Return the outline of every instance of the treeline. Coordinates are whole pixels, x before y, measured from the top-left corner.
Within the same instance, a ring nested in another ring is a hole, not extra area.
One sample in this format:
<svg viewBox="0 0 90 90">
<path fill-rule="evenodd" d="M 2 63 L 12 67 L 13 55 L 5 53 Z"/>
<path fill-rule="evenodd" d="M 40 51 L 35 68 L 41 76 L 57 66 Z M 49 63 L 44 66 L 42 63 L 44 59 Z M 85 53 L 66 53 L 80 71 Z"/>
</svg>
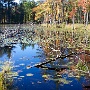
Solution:
<svg viewBox="0 0 90 90">
<path fill-rule="evenodd" d="M 34 22 L 35 14 L 36 13 L 32 11 L 32 7 L 33 8 L 37 5 L 35 1 L 34 0 L 30 1 L 26 1 L 22 2 L 19 4 L 15 2 L 13 1 L 15 0 L 1 0 L 0 3 L 0 23 L 4 24 L 7 23 L 11 23 L 15 24 L 22 23 L 20 24 L 24 23 L 29 22 L 27 21 Z"/>
<path fill-rule="evenodd" d="M 1 0 L 0 3 L 0 23 L 22 23 L 20 24 L 29 22 L 44 23 L 48 23 L 52 24 L 55 23 L 59 24 L 64 22 L 64 23 L 68 24 L 69 23 L 73 23 L 74 26 L 74 23 L 82 23 L 86 25 L 88 25 L 89 22 L 90 24 L 90 0 L 44 0 L 41 2 L 36 2 L 33 0 L 25 0 L 18 4 L 12 0 Z"/>
</svg>

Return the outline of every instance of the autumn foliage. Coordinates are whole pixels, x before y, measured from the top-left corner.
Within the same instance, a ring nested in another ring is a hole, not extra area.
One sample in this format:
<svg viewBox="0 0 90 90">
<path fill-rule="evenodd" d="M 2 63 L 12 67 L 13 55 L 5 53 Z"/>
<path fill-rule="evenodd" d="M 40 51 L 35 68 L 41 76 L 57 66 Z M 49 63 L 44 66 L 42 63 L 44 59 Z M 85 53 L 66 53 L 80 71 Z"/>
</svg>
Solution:
<svg viewBox="0 0 90 90">
<path fill-rule="evenodd" d="M 74 14 L 75 16 L 76 9 L 74 8 L 71 9 L 73 10 L 69 13 L 69 17 L 72 18 L 73 16 Z"/>
<path fill-rule="evenodd" d="M 80 7 L 82 7 L 82 11 L 85 12 L 89 11 L 88 10 L 89 5 L 90 7 L 90 0 L 79 0 L 78 5 Z"/>
<path fill-rule="evenodd" d="M 33 9 L 34 12 L 36 12 L 35 15 L 35 20 L 37 20 L 41 18 L 41 17 L 45 18 L 43 19 L 47 21 L 46 22 L 48 21 L 49 22 L 51 18 L 52 21 L 56 20 L 57 21 L 61 21 L 59 20 L 63 21 L 61 22 L 66 21 L 65 19 L 69 20 L 73 18 L 74 15 L 75 18 L 73 19 L 77 19 L 75 20 L 83 22 L 85 18 L 84 16 L 85 15 L 83 14 L 88 12 L 90 15 L 90 0 L 53 0 L 55 1 L 51 0 L 46 0 L 46 1 L 34 8 Z M 63 19 L 65 20 L 62 20 Z"/>
</svg>

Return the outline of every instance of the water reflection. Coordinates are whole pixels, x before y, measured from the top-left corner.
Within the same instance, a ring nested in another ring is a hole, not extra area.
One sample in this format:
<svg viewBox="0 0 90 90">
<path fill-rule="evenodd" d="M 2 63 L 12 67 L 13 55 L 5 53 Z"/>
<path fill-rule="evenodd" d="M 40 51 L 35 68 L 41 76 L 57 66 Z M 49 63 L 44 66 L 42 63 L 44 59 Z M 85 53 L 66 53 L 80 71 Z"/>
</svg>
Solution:
<svg viewBox="0 0 90 90">
<path fill-rule="evenodd" d="M 3 47 L 0 47 L 0 57 L 4 57 L 2 56 L 6 54 L 9 59 L 11 56 L 11 54 L 13 50 L 13 48 L 16 48 L 13 46 L 7 46 Z"/>
<path fill-rule="evenodd" d="M 89 71 L 90 73 L 89 57 L 90 59 L 89 55 L 90 51 L 88 50 L 90 42 L 88 42 L 86 44 L 86 38 L 84 34 L 84 32 L 80 33 L 74 32 L 73 36 L 72 37 L 72 32 L 66 31 L 58 31 L 42 30 L 44 29 L 38 30 L 33 27 L 23 28 L 19 26 L 20 27 L 14 28 L 8 27 L 8 30 L 5 28 L 6 26 L 2 29 L 6 31 L 5 32 L 1 32 L 0 35 L 1 35 L 0 40 L 0 61 L 3 61 L 3 63 L 10 60 L 12 62 L 13 62 L 12 70 L 9 72 L 13 72 L 14 74 L 13 76 L 11 73 L 11 77 L 12 81 L 10 85 L 12 86 L 10 87 L 6 87 L 10 90 L 11 87 L 16 88 L 15 90 L 30 90 L 30 89 L 39 90 L 50 90 L 74 90 L 79 89 L 77 90 L 82 90 L 86 88 L 90 88 L 90 79 Z M 89 41 L 89 35 L 87 39 Z M 44 88 L 42 87 L 47 86 Z M 11 89 L 12 90 L 14 90 L 15 89 Z M 8 33 L 11 32 L 10 34 Z M 2 63 L 1 66 L 2 68 Z M 14 33 L 13 31 L 14 29 Z"/>
<path fill-rule="evenodd" d="M 84 32 L 81 33 L 73 32 L 74 34 L 72 37 L 72 32 L 64 31 L 63 32 L 59 31 L 41 30 L 43 31 L 40 31 L 38 35 L 40 38 L 40 40 L 39 45 L 42 46 L 42 47 L 44 51 L 46 56 L 46 60 L 52 60 L 51 63 L 46 62 L 43 66 L 39 66 L 47 70 L 44 71 L 49 71 L 48 73 L 44 73 L 44 77 L 49 80 L 50 78 L 50 76 L 53 77 L 52 80 L 55 80 L 59 81 L 61 76 L 66 73 L 67 76 L 68 74 L 68 77 L 66 77 L 65 80 L 62 80 L 64 78 L 61 78 L 62 84 L 66 84 L 64 83 L 66 79 L 66 78 L 68 79 L 69 77 L 82 78 L 83 74 L 85 76 L 85 74 L 87 79 L 88 78 L 88 83 L 90 83 L 89 74 L 90 70 L 89 67 L 90 69 L 89 63 L 89 59 L 86 59 L 89 57 L 89 53 L 90 51 L 85 48 L 89 48 L 89 39 L 84 36 Z M 56 72 L 53 74 L 49 74 L 51 69 L 52 70 L 58 71 L 60 76 L 59 78 L 57 77 L 54 79 L 54 77 L 52 75 L 53 75 L 58 72 Z M 88 88 L 89 88 L 89 85 L 86 83 L 86 86 L 84 85 L 85 83 L 79 82 L 80 83 L 84 86 L 81 87 Z M 57 59 L 58 57 L 63 56 L 63 55 L 67 57 L 64 57 L 64 59 Z M 75 69 L 80 69 L 77 71 L 73 69 Z M 88 42 L 87 44 L 86 40 L 87 38 Z M 55 62 L 53 62 L 53 59 L 55 59 Z M 81 64 L 80 62 L 82 62 L 82 66 Z M 86 75 L 88 73 L 88 76 Z M 82 90 L 82 89 L 83 88 L 79 89 Z M 71 76 L 70 74 L 71 71 Z M 87 82 L 86 79 L 85 81 Z M 88 51 L 88 53 L 86 52 Z M 85 72 L 86 70 L 87 72 Z M 85 77 L 83 78 L 85 79 Z"/>
</svg>

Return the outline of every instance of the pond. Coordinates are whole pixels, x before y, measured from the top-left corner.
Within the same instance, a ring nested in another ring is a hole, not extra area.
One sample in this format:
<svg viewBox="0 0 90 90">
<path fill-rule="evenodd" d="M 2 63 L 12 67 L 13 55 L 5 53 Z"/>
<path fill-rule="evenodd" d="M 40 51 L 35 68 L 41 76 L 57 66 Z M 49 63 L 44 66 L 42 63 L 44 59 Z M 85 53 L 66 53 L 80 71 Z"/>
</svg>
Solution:
<svg viewBox="0 0 90 90">
<path fill-rule="evenodd" d="M 89 39 L 89 35 L 87 39 L 86 38 L 85 33 L 83 32 L 79 34 L 80 33 L 73 32 L 74 33 L 72 37 L 72 32 L 59 31 L 45 30 L 41 28 L 40 30 L 33 26 L 21 25 L 23 26 L 17 25 L 11 25 L 9 26 L 7 25 L 0 28 L 0 73 L 3 73 L 4 76 L 1 83 L 0 81 L 0 86 L 2 82 L 2 89 L 3 90 L 90 90 L 90 53 L 89 46 L 90 44 Z M 73 40 L 72 38 L 73 36 Z"/>
</svg>

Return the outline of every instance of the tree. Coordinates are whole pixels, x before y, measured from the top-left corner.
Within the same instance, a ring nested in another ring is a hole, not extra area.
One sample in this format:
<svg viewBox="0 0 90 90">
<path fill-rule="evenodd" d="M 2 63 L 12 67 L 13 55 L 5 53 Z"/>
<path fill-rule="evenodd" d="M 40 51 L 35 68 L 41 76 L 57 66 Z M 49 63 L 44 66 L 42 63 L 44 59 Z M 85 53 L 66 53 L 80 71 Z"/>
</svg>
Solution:
<svg viewBox="0 0 90 90">
<path fill-rule="evenodd" d="M 75 18 L 75 14 L 77 9 L 76 5 L 77 7 L 77 1 L 72 1 L 70 0 L 69 3 L 71 6 L 70 10 L 71 8 L 71 10 L 69 14 L 69 16 L 72 20 L 73 24 L 73 31 L 74 29 Z"/>
<path fill-rule="evenodd" d="M 79 0 L 78 5 L 80 7 L 81 7 L 84 14 L 84 24 L 87 25 L 88 25 L 88 14 L 90 10 L 90 0 Z"/>
<path fill-rule="evenodd" d="M 7 21 L 9 24 L 11 22 L 10 18 L 11 20 L 11 4 L 12 4 L 14 0 L 4 0 L 4 3 L 8 4 L 7 5 L 6 9 L 7 7 L 7 18 L 8 16 Z"/>
<path fill-rule="evenodd" d="M 35 16 L 34 18 L 35 14 L 34 16 L 35 12 L 34 13 L 32 9 L 36 6 L 36 4 L 34 0 L 32 1 L 26 1 L 22 3 L 24 8 L 23 7 L 25 14 L 25 18 L 24 16 L 25 22 L 30 21 L 32 21 L 33 23 Z"/>
<path fill-rule="evenodd" d="M 3 5 L 1 1 L 0 3 L 0 23 L 2 23 L 3 13 Z"/>
<path fill-rule="evenodd" d="M 48 22 L 48 18 L 50 10 L 50 6 L 49 6 L 48 2 L 45 2 L 41 4 L 34 8 L 33 9 L 34 13 L 35 11 L 35 20 L 39 20 L 43 17 L 44 17 L 44 21 L 47 23 Z"/>
</svg>

